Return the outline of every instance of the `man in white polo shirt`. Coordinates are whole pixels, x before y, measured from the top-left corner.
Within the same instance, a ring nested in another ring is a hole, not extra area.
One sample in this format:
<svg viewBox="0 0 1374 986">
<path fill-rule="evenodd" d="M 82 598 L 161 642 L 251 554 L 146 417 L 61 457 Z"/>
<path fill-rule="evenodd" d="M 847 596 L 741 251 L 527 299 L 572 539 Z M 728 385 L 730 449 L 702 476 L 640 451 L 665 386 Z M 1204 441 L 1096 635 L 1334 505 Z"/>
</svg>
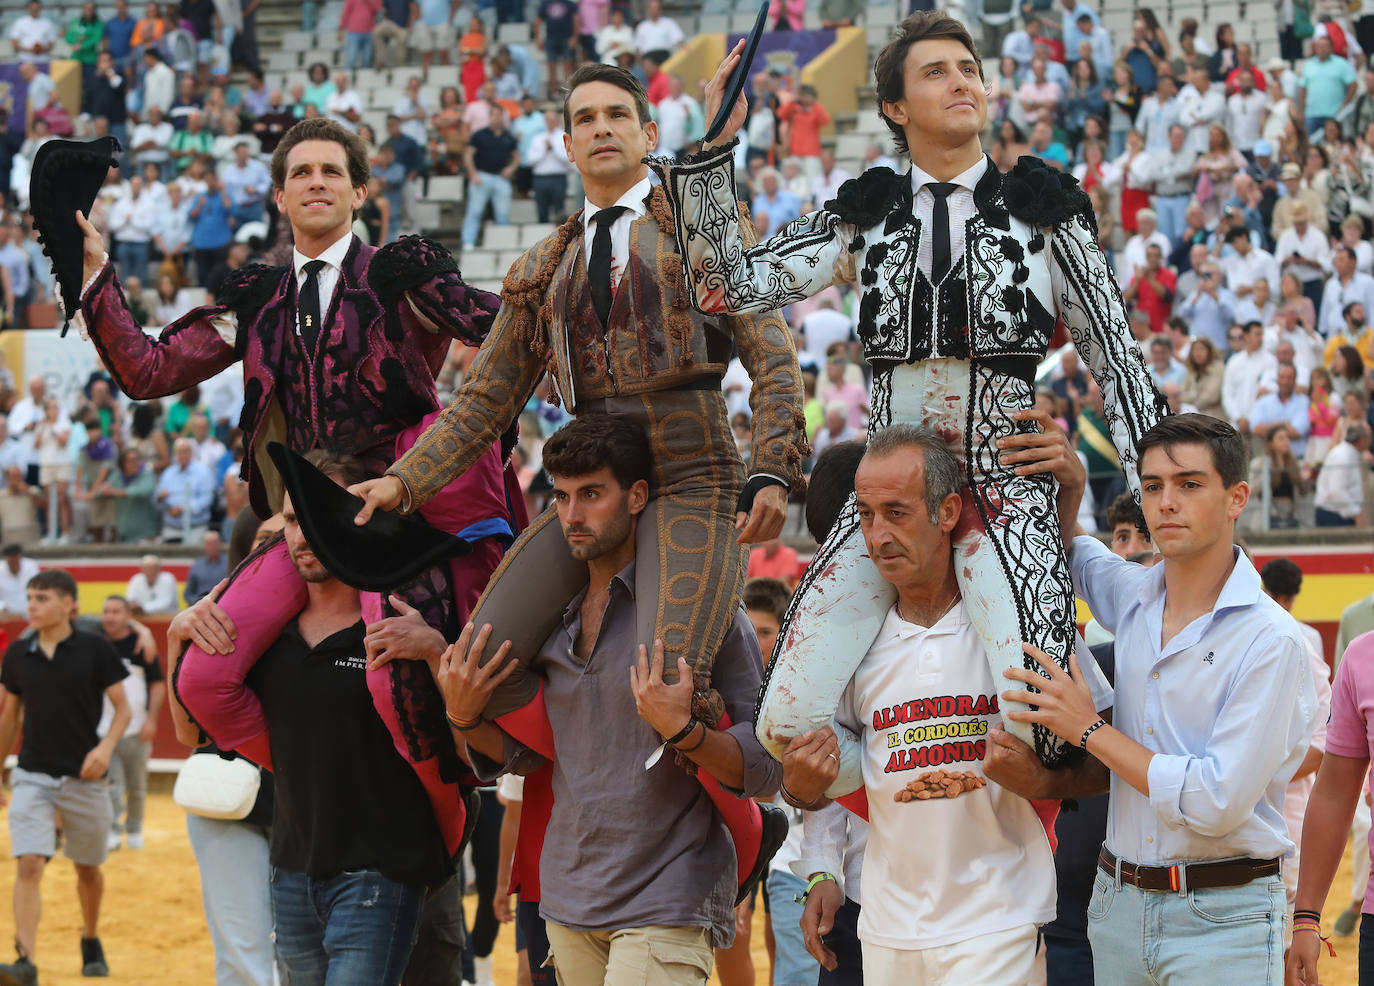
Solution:
<svg viewBox="0 0 1374 986">
<path fill-rule="evenodd" d="M 955 580 L 951 533 L 960 519 L 964 469 L 938 433 L 923 427 L 894 423 L 872 437 L 855 478 L 857 507 L 867 550 L 882 576 L 898 590 L 898 601 L 849 683 L 836 714 L 837 724 L 860 735 L 870 828 L 863 869 L 863 904 L 858 927 L 867 982 L 1003 986 L 1030 980 L 1039 926 L 1055 917 L 1055 872 L 1046 833 L 1031 803 L 984 776 L 983 761 L 1001 724 L 997 688 Z M 793 738 L 784 757 L 783 796 L 799 808 L 816 809 L 827 803 L 822 793 L 839 773 L 835 733 L 828 727 Z M 1100 709 L 1110 704 L 1110 692 L 1084 647 L 1080 663 L 1094 674 Z M 1065 784 L 1085 776 L 1083 767 L 1055 772 Z M 1064 441 L 1060 462 L 1082 469 Z"/>
</svg>

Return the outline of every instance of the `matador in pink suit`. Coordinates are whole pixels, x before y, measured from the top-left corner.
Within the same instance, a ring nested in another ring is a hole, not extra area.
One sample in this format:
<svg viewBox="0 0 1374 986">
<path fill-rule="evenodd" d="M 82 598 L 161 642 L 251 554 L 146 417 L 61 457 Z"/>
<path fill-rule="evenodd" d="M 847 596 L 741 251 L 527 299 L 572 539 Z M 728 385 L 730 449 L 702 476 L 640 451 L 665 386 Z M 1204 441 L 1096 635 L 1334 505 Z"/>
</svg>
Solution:
<svg viewBox="0 0 1374 986">
<path fill-rule="evenodd" d="M 873 373 L 870 430 L 896 422 L 925 424 L 944 434 L 965 463 L 967 486 L 955 557 L 959 591 L 985 646 L 996 682 L 1005 668 L 1039 666 L 1022 651 L 1023 641 L 1037 645 L 1064 667 L 1077 644 L 1073 590 L 1061 545 L 1052 477 L 1001 443 L 1036 426 L 1021 415 L 1033 409 L 1035 373 L 1061 320 L 1103 391 L 1110 436 L 1135 487 L 1135 440 L 1166 412 L 1130 333 L 1115 275 L 1101 252 L 1091 203 L 1073 179 L 1028 156 L 1004 175 L 980 149 L 988 96 L 976 47 L 964 26 L 940 12 L 921 12 L 905 20 L 874 64 L 882 117 L 914 164 L 907 175 L 876 167 L 841 187 L 837 198 L 755 246 L 742 235 L 734 204 L 733 139 L 746 111 L 740 99 L 718 143 L 687 159 L 653 162 L 670 201 L 695 306 L 708 313 L 757 311 L 791 304 L 834 284 L 852 284 L 858 294 L 857 331 Z M 896 598 L 865 552 L 861 516 L 852 497 L 798 588 L 781 632 L 756 713 L 756 733 L 779 759 L 790 738 L 831 723 L 841 694 Z M 981 758 L 964 730 L 975 727 L 953 702 L 946 708 L 893 710 L 894 748 L 904 742 L 905 722 L 928 719 L 931 728 L 913 731 L 934 741 L 903 750 L 893 770 Z M 847 794 L 861 787 L 860 758 L 852 735 L 839 728 L 841 768 L 830 796 Z M 1022 723 L 1015 728 L 1050 766 L 1078 753 L 1038 726 L 1033 734 Z M 707 88 L 710 119 L 742 48 L 736 47 Z"/>
<path fill-rule="evenodd" d="M 357 136 L 329 120 L 309 120 L 287 132 L 272 159 L 276 203 L 292 224 L 295 247 L 292 267 L 250 266 L 234 273 L 213 304 L 195 309 L 152 338 L 134 321 L 95 228 L 79 220 L 86 237 L 80 319 L 119 388 L 137 400 L 178 393 L 242 360 L 246 379 L 241 425 L 247 446 L 243 469 L 255 511 L 267 517 L 281 506 L 282 483 L 265 449 L 272 439 L 301 454 L 317 447 L 357 458 L 378 474 L 409 446 L 440 410 L 434 381 L 453 340 L 480 346 L 500 305 L 498 297 L 465 285 L 449 252 L 429 241 L 411 236 L 377 250 L 362 243 L 351 232 L 352 217 L 365 198 L 368 169 L 365 147 Z M 304 604 L 305 589 L 282 544 L 254 558 L 219 601 L 239 631 L 234 654 L 213 657 L 191 647 L 176 682 L 182 702 L 218 745 L 264 759 L 266 743 L 260 706 L 251 690 L 233 687 Z M 439 498 L 427 520 L 474 543 L 470 556 L 435 566 L 396 590 L 432 626 L 451 640 L 472 608 L 523 517 L 513 517 L 502 475 L 501 449 L 496 447 Z M 368 687 L 399 751 L 424 782 L 450 850 L 458 851 L 465 812 L 457 784 L 463 769 L 430 670 L 418 661 L 394 661 L 368 673 Z M 385 615 L 376 596 L 363 605 L 371 620 Z"/>
</svg>

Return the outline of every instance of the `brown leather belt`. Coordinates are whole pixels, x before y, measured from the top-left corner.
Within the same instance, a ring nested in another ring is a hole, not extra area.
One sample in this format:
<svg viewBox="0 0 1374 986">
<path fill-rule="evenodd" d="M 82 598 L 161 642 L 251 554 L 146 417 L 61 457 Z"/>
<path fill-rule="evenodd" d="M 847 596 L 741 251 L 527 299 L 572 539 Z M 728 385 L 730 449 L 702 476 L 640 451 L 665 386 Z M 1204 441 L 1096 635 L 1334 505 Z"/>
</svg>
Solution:
<svg viewBox="0 0 1374 986">
<path fill-rule="evenodd" d="M 1140 866 L 1122 861 L 1120 865 L 1121 882 L 1147 891 L 1164 892 L 1178 892 L 1183 885 L 1190 890 L 1219 888 L 1241 886 L 1259 878 L 1280 873 L 1280 862 L 1278 858 L 1264 860 L 1245 858 L 1212 862 L 1199 862 L 1168 867 L 1162 866 Z M 1104 845 L 1099 856 L 1098 865 L 1103 872 L 1115 878 L 1118 860 Z"/>
</svg>

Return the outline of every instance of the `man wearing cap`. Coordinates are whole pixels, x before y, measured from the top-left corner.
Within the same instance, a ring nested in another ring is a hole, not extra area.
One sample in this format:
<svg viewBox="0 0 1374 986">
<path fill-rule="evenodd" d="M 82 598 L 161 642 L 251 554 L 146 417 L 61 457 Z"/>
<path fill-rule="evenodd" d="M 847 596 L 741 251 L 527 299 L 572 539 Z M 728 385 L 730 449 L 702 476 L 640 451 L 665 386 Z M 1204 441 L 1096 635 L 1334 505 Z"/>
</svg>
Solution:
<svg viewBox="0 0 1374 986">
<path fill-rule="evenodd" d="M 874 63 L 883 120 L 914 164 L 907 176 L 876 168 L 842 187 L 837 198 L 758 246 L 751 245 L 733 215 L 733 139 L 748 109 L 732 92 L 728 123 L 699 156 L 655 164 L 674 207 L 683 262 L 695 305 L 705 312 L 748 312 L 798 301 L 835 284 L 855 284 L 860 296 L 856 329 L 874 373 L 870 436 L 893 423 L 923 423 L 934 427 L 956 447 L 970 481 L 963 525 L 957 530 L 957 585 L 998 676 L 1006 666 L 1025 667 L 1021 639 L 1034 636 L 1066 664 L 1076 636 L 1066 561 L 1053 546 L 1059 543 L 1052 481 L 1028 479 L 999 452 L 1013 434 L 1034 429 L 1027 417 L 1035 401 L 1032 369 L 1044 356 L 1055 324 L 1063 320 L 1105 397 L 1108 444 L 1133 478 L 1135 436 L 1167 413 L 1131 336 L 1115 276 L 1101 254 L 1091 202 L 1074 180 L 1027 156 L 1008 175 L 1001 174 L 978 142 L 988 114 L 981 61 L 967 29 L 943 13 L 925 10 L 905 19 Z M 860 528 L 866 515 L 851 500 L 797 591 L 756 717 L 759 739 L 778 757 L 792 736 L 828 723 L 859 658 L 876 638 L 895 595 L 866 554 Z M 861 783 L 859 746 L 853 734 L 842 731 L 836 795 L 855 791 Z M 708 120 L 726 99 L 725 82 L 744 51 L 737 45 L 708 85 Z M 1074 758 L 1064 745 L 1020 728 L 1046 763 L 1059 764 Z"/>
<path fill-rule="evenodd" d="M 1282 165 L 1280 172 L 1280 180 L 1285 193 L 1275 202 L 1272 216 L 1271 234 L 1277 242 L 1294 223 L 1293 212 L 1299 204 L 1306 207 L 1309 220 L 1314 216 L 1324 217 L 1325 213 L 1324 205 L 1318 194 L 1310 187 L 1303 185 L 1301 165 L 1291 161 Z"/>
<path fill-rule="evenodd" d="M 1282 272 L 1292 272 L 1298 277 L 1304 294 L 1319 308 L 1322 299 L 1324 270 L 1330 259 L 1330 246 L 1328 238 L 1318 225 L 1324 226 L 1325 211 L 1313 211 L 1306 202 L 1300 201 L 1291 207 L 1289 215 L 1292 225 L 1278 237 L 1275 252 L 1275 258 Z"/>
</svg>

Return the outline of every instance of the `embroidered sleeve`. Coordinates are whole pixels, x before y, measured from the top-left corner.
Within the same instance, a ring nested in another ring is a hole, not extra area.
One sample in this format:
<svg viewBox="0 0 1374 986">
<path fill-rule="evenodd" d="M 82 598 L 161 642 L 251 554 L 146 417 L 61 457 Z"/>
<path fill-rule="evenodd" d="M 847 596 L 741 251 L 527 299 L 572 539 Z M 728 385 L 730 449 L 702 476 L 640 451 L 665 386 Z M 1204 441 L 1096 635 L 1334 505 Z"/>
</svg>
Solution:
<svg viewBox="0 0 1374 986">
<path fill-rule="evenodd" d="M 752 434 L 750 472 L 753 476 L 764 474 L 780 479 L 790 490 L 798 492 L 803 488 L 801 462 L 810 452 L 805 433 L 804 401 L 799 366 L 792 335 L 778 311 L 734 316 L 735 337 L 741 361 L 752 380 L 750 403 L 752 415 Z M 751 246 L 757 241 L 752 229 L 744 225 L 740 230 L 746 243 Z"/>
<path fill-rule="evenodd" d="M 102 362 L 122 392 L 134 400 L 145 400 L 177 393 L 220 372 L 240 358 L 234 345 L 223 337 L 223 316 L 230 313 L 226 306 L 207 306 L 196 309 L 166 326 L 158 337 L 148 336 L 133 318 L 112 265 L 106 263 L 82 299 L 82 315 Z"/>
<path fill-rule="evenodd" d="M 413 512 L 461 473 L 467 470 L 518 416 L 544 370 L 548 353 L 539 350 L 517 330 L 518 314 L 510 305 L 501 307 L 454 399 L 409 451 L 387 471 L 401 479 L 406 489 L 402 512 Z M 520 262 L 528 266 L 535 264 L 530 253 Z"/>
<path fill-rule="evenodd" d="M 825 209 L 793 221 L 765 242 L 750 246 L 742 235 L 734 172 L 733 143 L 674 160 L 647 159 L 661 179 L 673 212 L 695 308 L 706 314 L 757 312 L 778 308 L 811 296 L 832 284 L 853 282 L 855 265 L 850 245 L 856 234 L 855 227 Z"/>
<path fill-rule="evenodd" d="M 465 282 L 451 253 L 435 241 L 412 234 L 384 246 L 371 258 L 368 270 L 369 282 L 383 303 L 394 304 L 403 296 L 426 327 L 473 346 L 480 346 L 491 328 L 500 304 L 499 296 L 472 287 Z"/>
<path fill-rule="evenodd" d="M 1140 497 L 1136 449 L 1140 436 L 1170 411 L 1154 386 L 1131 332 L 1116 277 L 1099 247 L 1096 221 L 1090 208 L 1077 212 L 1052 230 L 1052 279 L 1059 317 L 1063 318 L 1079 354 L 1101 388 L 1110 435 L 1135 496 Z"/>
</svg>

